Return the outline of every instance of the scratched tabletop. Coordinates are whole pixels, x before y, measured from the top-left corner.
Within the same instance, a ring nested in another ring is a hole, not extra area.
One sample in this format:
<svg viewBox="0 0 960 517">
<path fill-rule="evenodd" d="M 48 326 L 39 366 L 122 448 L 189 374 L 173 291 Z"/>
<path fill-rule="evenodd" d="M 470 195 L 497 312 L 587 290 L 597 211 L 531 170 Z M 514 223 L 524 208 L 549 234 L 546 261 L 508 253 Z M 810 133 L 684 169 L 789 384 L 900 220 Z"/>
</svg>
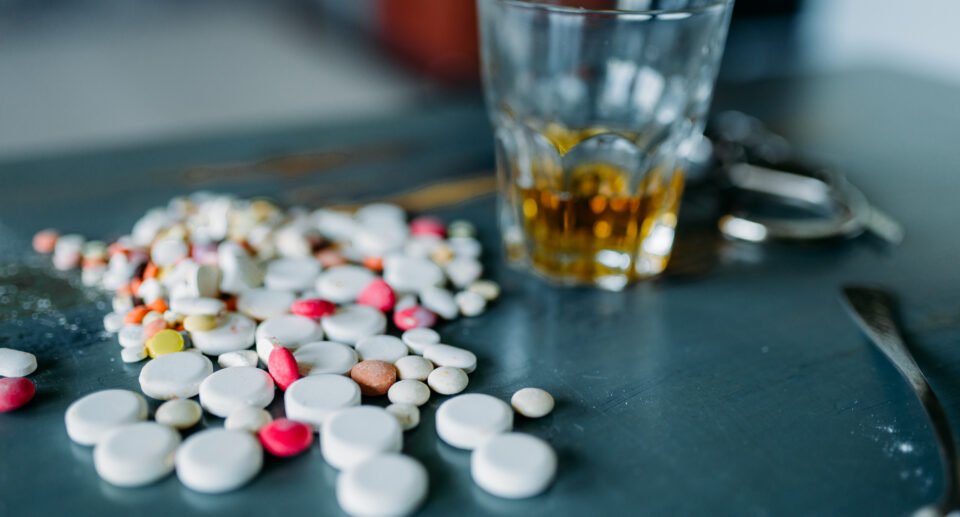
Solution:
<svg viewBox="0 0 960 517">
<path fill-rule="evenodd" d="M 617 293 L 554 287 L 503 265 L 496 226 L 491 135 L 479 102 L 450 99 L 392 119 L 219 135 L 0 163 L 0 345 L 30 351 L 38 356 L 37 397 L 28 407 L 0 416 L 0 515 L 339 515 L 334 494 L 335 471 L 323 462 L 318 447 L 295 459 L 268 459 L 262 473 L 241 491 L 217 496 L 197 494 L 181 486 L 173 476 L 146 488 L 119 490 L 96 476 L 89 449 L 69 442 L 62 418 L 68 403 L 95 390 L 118 387 L 136 389 L 140 364 L 122 364 L 114 338 L 103 334 L 101 324 L 110 299 L 95 290 L 80 287 L 77 273 L 59 273 L 29 251 L 30 235 L 46 226 L 108 240 L 128 231 L 139 215 L 173 196 L 200 189 L 271 198 L 286 205 L 320 206 L 388 199 L 419 213 L 472 220 L 479 228 L 487 275 L 501 283 L 505 293 L 483 316 L 446 323 L 439 329 L 446 341 L 475 351 L 480 360 L 468 390 L 507 398 L 518 388 L 531 385 L 547 388 L 559 401 L 553 414 L 537 421 L 518 418 L 515 429 L 545 438 L 559 453 L 557 482 L 543 496 L 512 502 L 485 494 L 469 480 L 469 454 L 439 442 L 433 423 L 439 396 L 424 407 L 422 425 L 405 435 L 404 451 L 426 464 L 431 484 L 423 515 L 902 515 L 939 497 L 943 477 L 932 433 L 905 382 L 859 334 L 838 303 L 838 286 L 851 281 L 880 282 L 898 292 L 910 344 L 953 421 L 960 424 L 960 175 L 956 172 L 959 89 L 883 71 L 867 70 L 836 75 L 720 86 L 715 105 L 753 112 L 809 152 L 841 168 L 877 204 L 903 223 L 908 237 L 900 247 L 888 250 L 867 238 L 825 244 L 752 246 L 725 242 L 713 230 L 715 198 L 694 184 L 684 201 L 675 259 L 665 277 Z M 207 416 L 204 426 L 222 426 L 221 420 Z"/>
</svg>

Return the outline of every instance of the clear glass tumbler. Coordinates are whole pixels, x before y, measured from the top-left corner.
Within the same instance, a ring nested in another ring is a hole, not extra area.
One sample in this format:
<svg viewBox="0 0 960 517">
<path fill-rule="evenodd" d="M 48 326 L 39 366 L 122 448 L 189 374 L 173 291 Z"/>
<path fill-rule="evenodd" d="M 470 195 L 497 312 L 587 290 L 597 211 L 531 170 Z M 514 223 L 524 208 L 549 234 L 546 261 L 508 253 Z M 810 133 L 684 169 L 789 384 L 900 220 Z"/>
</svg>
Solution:
<svg viewBox="0 0 960 517">
<path fill-rule="evenodd" d="M 682 190 L 684 159 L 701 135 L 726 37 L 733 0 L 593 0 L 565 1 L 478 0 L 485 96 L 495 130 L 501 225 L 509 261 L 562 284 L 589 284 L 617 291 L 633 281 L 651 277 L 663 272 L 671 252 Z"/>
</svg>

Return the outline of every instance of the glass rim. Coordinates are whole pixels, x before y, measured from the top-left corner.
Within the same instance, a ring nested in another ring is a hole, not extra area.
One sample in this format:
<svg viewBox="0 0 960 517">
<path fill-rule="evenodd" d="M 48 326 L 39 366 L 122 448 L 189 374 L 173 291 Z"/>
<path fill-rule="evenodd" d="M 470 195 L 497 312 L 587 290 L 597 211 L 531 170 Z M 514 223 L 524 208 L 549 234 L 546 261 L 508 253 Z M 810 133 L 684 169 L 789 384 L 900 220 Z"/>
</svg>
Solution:
<svg viewBox="0 0 960 517">
<path fill-rule="evenodd" d="M 594 9 L 546 3 L 534 0 L 481 0 L 507 5 L 512 7 L 543 11 L 553 13 L 571 15 L 588 15 L 592 14 L 607 15 L 628 15 L 657 16 L 677 14 L 691 14 L 700 12 L 720 6 L 728 6 L 733 4 L 735 0 L 711 0 L 702 5 L 696 7 L 665 9 Z"/>
</svg>

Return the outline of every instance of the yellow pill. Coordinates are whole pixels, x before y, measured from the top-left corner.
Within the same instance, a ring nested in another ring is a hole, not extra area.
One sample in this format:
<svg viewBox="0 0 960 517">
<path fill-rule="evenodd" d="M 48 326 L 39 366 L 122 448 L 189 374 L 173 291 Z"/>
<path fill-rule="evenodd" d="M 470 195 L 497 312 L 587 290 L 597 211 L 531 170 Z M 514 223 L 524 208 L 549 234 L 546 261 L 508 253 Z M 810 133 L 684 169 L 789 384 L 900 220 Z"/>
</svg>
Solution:
<svg viewBox="0 0 960 517">
<path fill-rule="evenodd" d="M 152 358 L 171 353 L 183 351 L 184 347 L 184 340 L 182 335 L 177 331 L 166 329 L 159 332 L 146 342 L 146 348 L 148 355 Z"/>
<path fill-rule="evenodd" d="M 191 332 L 204 331 L 209 331 L 216 327 L 218 322 L 216 317 L 211 315 L 191 315 L 184 318 L 183 325 L 186 330 Z"/>
</svg>

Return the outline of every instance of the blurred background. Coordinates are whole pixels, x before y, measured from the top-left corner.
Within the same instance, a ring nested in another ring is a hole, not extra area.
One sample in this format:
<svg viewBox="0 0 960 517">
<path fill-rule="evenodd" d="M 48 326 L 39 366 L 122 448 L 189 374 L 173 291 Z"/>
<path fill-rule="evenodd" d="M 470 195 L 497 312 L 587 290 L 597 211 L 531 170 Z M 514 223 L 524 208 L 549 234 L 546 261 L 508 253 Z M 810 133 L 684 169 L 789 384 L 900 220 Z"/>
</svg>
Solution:
<svg viewBox="0 0 960 517">
<path fill-rule="evenodd" d="M 377 118 L 385 114 L 428 109 L 434 104 L 481 97 L 477 78 L 476 33 L 473 0 L 166 0 L 81 0 L 59 1 L 0 0 L 0 160 L 117 146 L 220 132 Z M 826 74 L 838 70 L 878 68 L 947 83 L 960 81 L 960 33 L 953 28 L 960 15 L 960 1 L 926 0 L 908 4 L 886 0 L 738 0 L 721 76 L 721 85 L 767 77 Z"/>
</svg>

